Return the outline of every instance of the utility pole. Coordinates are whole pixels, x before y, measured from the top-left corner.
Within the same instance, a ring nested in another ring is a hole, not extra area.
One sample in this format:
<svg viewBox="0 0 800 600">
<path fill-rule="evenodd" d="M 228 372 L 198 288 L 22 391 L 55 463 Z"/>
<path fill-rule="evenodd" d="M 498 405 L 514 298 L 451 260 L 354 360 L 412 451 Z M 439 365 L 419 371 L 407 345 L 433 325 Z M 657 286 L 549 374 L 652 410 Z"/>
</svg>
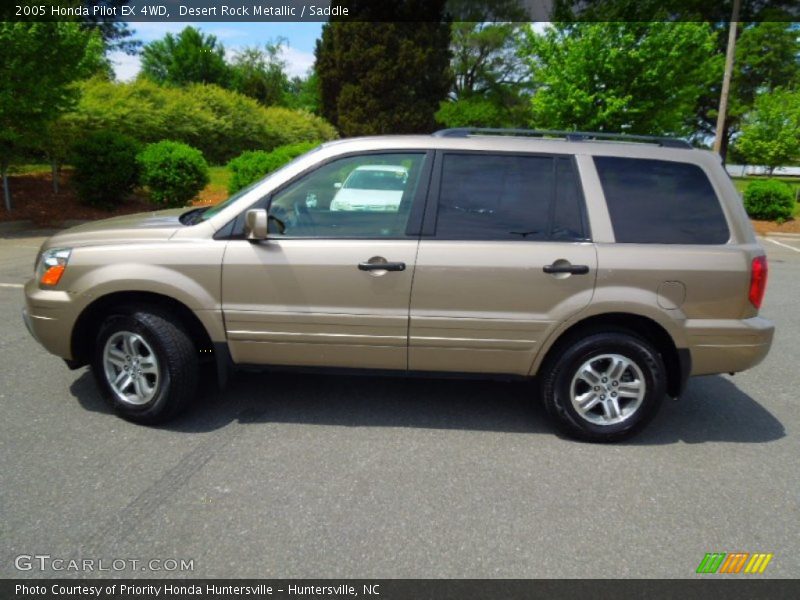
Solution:
<svg viewBox="0 0 800 600">
<path fill-rule="evenodd" d="M 733 0 L 733 6 L 728 39 L 724 74 L 719 106 L 718 117 L 716 126 L 714 146 L 714 151 L 721 155 L 722 142 L 724 134 L 731 77 L 734 59 L 738 22 L 741 0 Z"/>
</svg>

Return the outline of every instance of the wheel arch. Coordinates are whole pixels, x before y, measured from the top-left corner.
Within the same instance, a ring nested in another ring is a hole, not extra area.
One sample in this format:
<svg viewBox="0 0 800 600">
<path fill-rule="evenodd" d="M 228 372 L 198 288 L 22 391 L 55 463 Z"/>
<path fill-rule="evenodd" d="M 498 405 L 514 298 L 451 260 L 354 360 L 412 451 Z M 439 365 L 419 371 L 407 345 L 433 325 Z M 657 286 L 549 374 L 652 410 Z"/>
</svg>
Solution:
<svg viewBox="0 0 800 600">
<path fill-rule="evenodd" d="M 195 344 L 201 359 L 214 357 L 217 353 L 215 348 L 220 344 L 214 344 L 206 327 L 194 312 L 179 300 L 159 293 L 138 291 L 111 292 L 96 299 L 83 309 L 76 321 L 72 331 L 70 343 L 72 359 L 69 363 L 73 369 L 90 363 L 93 343 L 104 317 L 114 310 L 124 306 L 155 306 L 170 313 L 181 323 Z"/>
<path fill-rule="evenodd" d="M 586 317 L 574 323 L 555 335 L 552 341 L 531 368 L 531 375 L 548 366 L 565 346 L 571 343 L 575 338 L 599 331 L 624 331 L 643 338 L 653 345 L 661 355 L 667 372 L 667 393 L 672 397 L 679 397 L 684 390 L 691 368 L 691 356 L 688 349 L 678 347 L 674 339 L 665 327 L 652 318 L 638 314 L 621 312 L 609 312 Z"/>
</svg>

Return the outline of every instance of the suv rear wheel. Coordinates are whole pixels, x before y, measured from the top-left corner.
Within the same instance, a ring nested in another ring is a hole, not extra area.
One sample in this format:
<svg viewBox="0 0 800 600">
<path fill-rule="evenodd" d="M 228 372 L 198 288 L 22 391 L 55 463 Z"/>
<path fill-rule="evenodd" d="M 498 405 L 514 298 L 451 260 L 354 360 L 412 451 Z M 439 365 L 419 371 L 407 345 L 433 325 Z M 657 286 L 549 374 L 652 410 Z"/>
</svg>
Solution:
<svg viewBox="0 0 800 600">
<path fill-rule="evenodd" d="M 656 415 L 665 394 L 666 373 L 663 361 L 657 350 L 648 342 L 633 334 L 617 332 L 599 332 L 572 340 L 549 366 L 542 380 L 542 394 L 546 409 L 566 434 L 588 441 L 603 442 L 619 441 L 638 432 Z"/>
<path fill-rule="evenodd" d="M 165 421 L 179 413 L 195 395 L 198 372 L 197 352 L 191 338 L 167 313 L 155 308 L 129 308 L 116 311 L 104 320 L 97 335 L 92 362 L 92 371 L 106 399 L 118 414 L 131 421 L 151 424 Z"/>
</svg>

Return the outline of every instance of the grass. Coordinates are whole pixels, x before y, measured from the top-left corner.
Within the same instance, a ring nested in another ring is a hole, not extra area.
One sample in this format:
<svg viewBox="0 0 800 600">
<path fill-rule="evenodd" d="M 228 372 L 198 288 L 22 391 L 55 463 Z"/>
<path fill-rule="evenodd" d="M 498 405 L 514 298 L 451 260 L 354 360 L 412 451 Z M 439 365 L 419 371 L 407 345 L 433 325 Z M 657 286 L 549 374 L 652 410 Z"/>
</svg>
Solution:
<svg viewBox="0 0 800 600">
<path fill-rule="evenodd" d="M 221 187 L 227 189 L 231 174 L 226 166 L 212 166 L 210 169 L 210 186 Z"/>
<path fill-rule="evenodd" d="M 14 164 L 9 167 L 9 175 L 37 175 L 45 173 L 50 175 L 51 171 L 51 165 L 46 163 L 35 164 Z"/>
<path fill-rule="evenodd" d="M 199 194 L 194 203 L 198 205 L 215 204 L 227 198 L 228 196 L 228 183 L 231 175 L 226 166 L 212 166 L 209 170 L 210 182 Z"/>
</svg>

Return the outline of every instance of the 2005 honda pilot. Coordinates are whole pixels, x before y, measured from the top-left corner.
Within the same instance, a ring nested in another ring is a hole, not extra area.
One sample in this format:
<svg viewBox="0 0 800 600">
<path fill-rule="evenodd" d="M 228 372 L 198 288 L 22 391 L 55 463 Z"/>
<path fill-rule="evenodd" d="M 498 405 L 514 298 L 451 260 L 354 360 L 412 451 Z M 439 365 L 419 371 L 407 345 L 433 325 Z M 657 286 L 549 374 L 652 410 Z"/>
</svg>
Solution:
<svg viewBox="0 0 800 600">
<path fill-rule="evenodd" d="M 195 398 L 201 365 L 215 366 L 220 381 L 237 364 L 536 378 L 545 407 L 562 429 L 573 436 L 596 441 L 618 440 L 639 430 L 654 416 L 664 396 L 679 397 L 689 376 L 742 371 L 759 363 L 770 349 L 774 325 L 757 315 L 766 287 L 767 263 L 737 193 L 716 155 L 674 139 L 575 133 L 455 129 L 431 135 L 363 138 L 328 142 L 217 206 L 118 217 L 69 229 L 46 240 L 37 258 L 35 277 L 26 284 L 25 320 L 35 339 L 74 369 L 89 363 L 105 396 L 122 417 L 149 424 L 174 416 Z M 347 178 L 358 168 L 359 184 Z M 345 180 L 350 194 L 341 201 Z"/>
</svg>

